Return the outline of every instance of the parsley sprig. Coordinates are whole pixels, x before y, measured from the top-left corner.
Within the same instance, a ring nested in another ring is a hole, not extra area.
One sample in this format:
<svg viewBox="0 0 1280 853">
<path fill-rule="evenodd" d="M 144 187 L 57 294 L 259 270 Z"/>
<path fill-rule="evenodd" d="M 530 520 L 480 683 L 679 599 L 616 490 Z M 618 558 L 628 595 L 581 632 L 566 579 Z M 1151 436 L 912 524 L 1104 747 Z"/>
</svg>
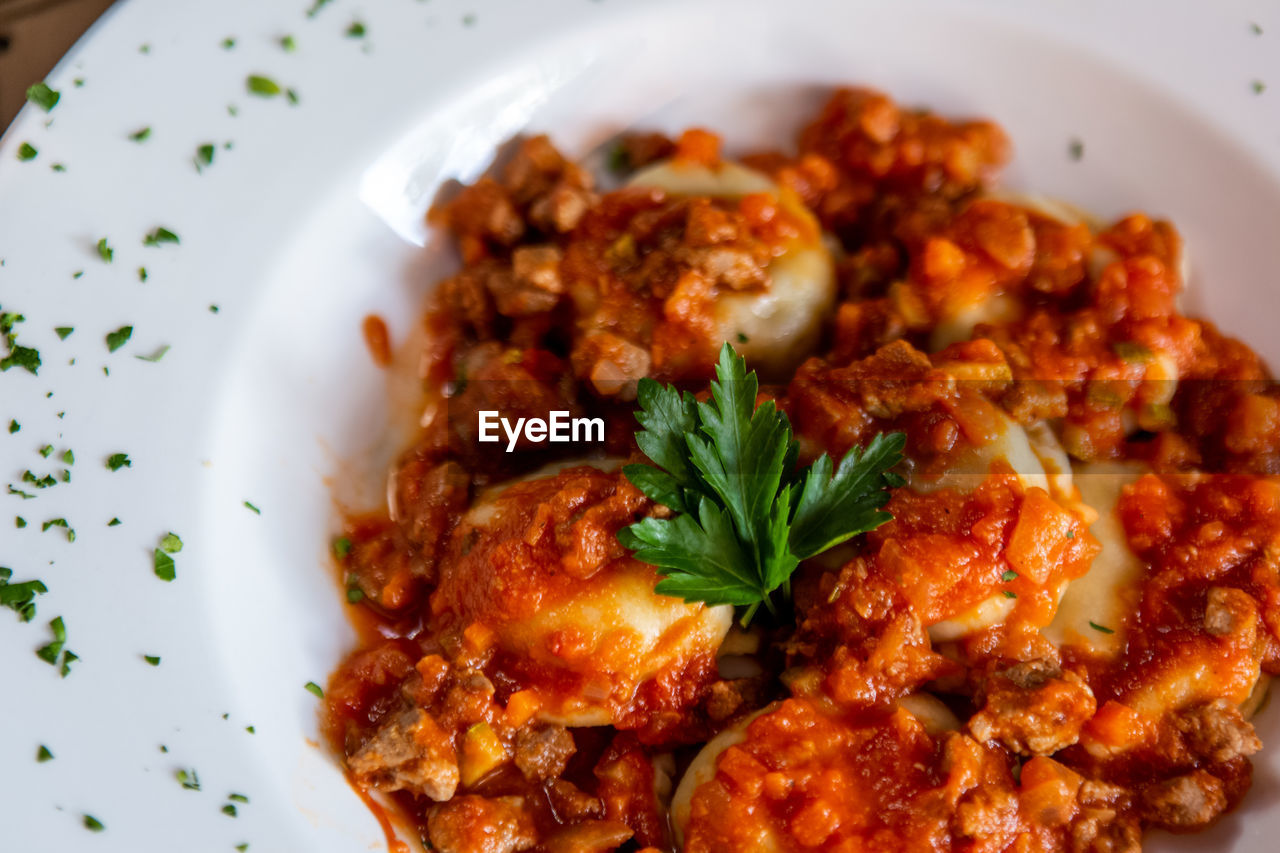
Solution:
<svg viewBox="0 0 1280 853">
<path fill-rule="evenodd" d="M 748 373 L 742 358 L 726 342 L 721 351 L 709 402 L 698 402 L 693 395 L 645 378 L 638 384 L 638 446 L 654 464 L 626 465 L 624 475 L 648 497 L 672 510 L 673 518 L 646 518 L 618 532 L 619 541 L 640 560 L 656 566 L 663 576 L 655 591 L 690 601 L 746 607 L 741 623 L 748 624 L 762 602 L 770 612 L 777 612 L 772 593 L 779 589 L 789 596 L 789 578 L 800 562 L 881 525 L 893 517 L 881 509 L 889 499 L 888 489 L 902 485 L 902 479 L 890 471 L 901 459 L 906 437 L 902 433 L 878 434 L 865 448 L 853 447 L 836 466 L 825 452 L 809 468 L 797 468 L 798 449 L 788 417 L 769 400 L 757 407 L 758 380 L 754 371 Z"/>
</svg>

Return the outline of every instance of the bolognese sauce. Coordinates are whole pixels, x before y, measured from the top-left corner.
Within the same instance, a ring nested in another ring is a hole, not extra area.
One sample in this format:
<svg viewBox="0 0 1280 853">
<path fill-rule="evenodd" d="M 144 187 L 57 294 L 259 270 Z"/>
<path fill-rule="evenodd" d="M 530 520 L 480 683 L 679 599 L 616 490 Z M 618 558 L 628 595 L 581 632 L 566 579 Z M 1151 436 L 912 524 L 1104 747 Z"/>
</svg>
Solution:
<svg viewBox="0 0 1280 853">
<path fill-rule="evenodd" d="M 1150 826 L 1188 833 L 1210 825 L 1246 795 L 1258 739 L 1251 724 L 1280 658 L 1280 392 L 1253 350 L 1177 307 L 1186 272 L 1182 241 L 1172 224 L 1138 213 L 1102 224 L 1060 202 L 1002 194 L 993 187 L 1011 147 L 998 125 L 904 109 L 876 91 L 841 88 L 798 133 L 795 149 L 725 157 L 719 137 L 706 130 L 628 136 L 618 146 L 623 185 L 608 192 L 543 136 L 522 140 L 507 164 L 435 206 L 429 218 L 455 240 L 463 265 L 432 291 L 425 319 L 420 430 L 392 468 L 385 507 L 346 518 L 338 554 L 360 643 L 330 677 L 324 728 L 354 786 L 398 812 L 428 848 L 459 853 L 799 850 L 1136 851 Z M 632 484 L 623 466 L 644 459 L 633 433 L 639 379 L 676 383 L 705 400 L 718 349 L 728 341 L 769 384 L 761 390 L 794 424 L 800 466 L 826 454 L 836 459 L 885 432 L 903 433 L 907 443 L 883 526 L 800 563 L 785 606 L 744 628 L 731 607 L 658 594 L 661 573 L 621 544 L 623 527 L 676 512 Z M 490 409 L 515 419 L 561 412 L 604 419 L 606 436 L 591 452 L 515 439 L 506 454 L 477 442 L 477 413 Z M 365 324 L 374 354 L 386 357 L 385 326 Z"/>
</svg>

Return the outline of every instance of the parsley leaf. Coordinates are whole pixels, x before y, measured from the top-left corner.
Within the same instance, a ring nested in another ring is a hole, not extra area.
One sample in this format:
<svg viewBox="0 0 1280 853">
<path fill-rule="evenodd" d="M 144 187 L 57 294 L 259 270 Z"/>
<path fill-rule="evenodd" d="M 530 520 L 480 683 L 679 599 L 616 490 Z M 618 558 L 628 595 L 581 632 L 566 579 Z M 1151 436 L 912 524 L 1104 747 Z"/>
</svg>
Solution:
<svg viewBox="0 0 1280 853">
<path fill-rule="evenodd" d="M 150 137 L 152 130 L 150 126 L 145 126 L 134 132 L 129 135 L 130 139 L 135 142 L 142 142 L 146 140 Z"/>
<path fill-rule="evenodd" d="M 51 88 L 42 80 L 28 88 L 26 92 L 26 100 L 38 106 L 47 113 L 53 109 L 60 99 L 60 92 Z"/>
<path fill-rule="evenodd" d="M 246 80 L 246 88 L 252 94 L 264 97 L 274 97 L 279 95 L 283 90 L 281 86 L 269 77 L 254 74 L 249 76 Z"/>
<path fill-rule="evenodd" d="M 171 556 L 160 548 L 155 548 L 153 555 L 153 569 L 155 576 L 167 582 L 172 582 L 176 577 L 176 566 L 175 562 Z"/>
<path fill-rule="evenodd" d="M 159 362 L 171 348 L 169 345 L 162 345 L 150 355 L 135 355 L 135 358 L 148 362 Z"/>
<path fill-rule="evenodd" d="M 123 326 L 116 330 L 116 331 L 106 334 L 105 339 L 109 352 L 114 352 L 124 345 L 132 336 L 133 326 Z"/>
<path fill-rule="evenodd" d="M 693 395 L 645 378 L 638 384 L 637 445 L 656 465 L 627 465 L 622 473 L 649 498 L 677 513 L 671 519 L 646 518 L 620 531 L 617 538 L 641 560 L 657 566 L 663 576 L 655 591 L 692 601 L 748 607 L 742 621 L 747 623 L 761 603 L 774 612 L 772 593 L 780 587 L 789 594 L 789 578 L 800 562 L 887 522 L 892 517 L 881 509 L 889 499 L 888 489 L 903 483 L 890 469 L 900 461 L 906 437 L 899 433 L 876 436 L 865 449 L 854 447 L 837 465 L 825 454 L 806 470 L 797 471 L 798 450 L 788 418 L 770 400 L 757 407 L 758 382 L 755 372 L 747 373 L 744 360 L 726 342 L 721 352 L 709 402 L 698 402 Z"/>
<path fill-rule="evenodd" d="M 27 142 L 22 142 L 18 148 L 17 157 L 19 161 L 25 162 L 34 159 L 38 154 L 38 150 Z"/>
<path fill-rule="evenodd" d="M 108 469 L 114 472 L 123 467 L 132 467 L 132 462 L 126 453 L 115 453 L 108 457 L 105 464 Z"/>
<path fill-rule="evenodd" d="M 304 689 L 311 693 L 318 698 L 323 698 L 324 692 L 320 686 L 314 682 L 309 681 L 304 685 Z"/>
<path fill-rule="evenodd" d="M 61 616 L 54 618 L 50 623 L 50 628 L 53 634 L 53 640 L 36 651 L 38 657 L 51 665 L 55 665 L 66 641 L 66 628 Z"/>
<path fill-rule="evenodd" d="M 180 239 L 176 233 L 165 227 L 161 226 L 154 229 L 143 238 L 143 246 L 159 246 L 164 243 L 180 244 Z"/>
<path fill-rule="evenodd" d="M 109 246 L 107 238 L 103 237 L 97 243 L 97 252 L 100 258 L 106 263 L 112 263 L 114 252 L 113 248 Z"/>
</svg>

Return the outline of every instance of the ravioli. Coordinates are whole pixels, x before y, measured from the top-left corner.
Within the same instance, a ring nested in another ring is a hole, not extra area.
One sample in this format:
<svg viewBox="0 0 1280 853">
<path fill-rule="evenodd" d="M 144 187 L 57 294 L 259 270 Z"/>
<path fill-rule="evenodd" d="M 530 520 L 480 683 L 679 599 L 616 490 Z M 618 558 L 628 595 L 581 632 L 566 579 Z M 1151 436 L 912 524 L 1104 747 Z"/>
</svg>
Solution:
<svg viewBox="0 0 1280 853">
<path fill-rule="evenodd" d="M 769 284 L 764 288 L 720 293 L 714 309 L 717 341 L 730 341 L 749 363 L 767 377 L 785 376 L 817 348 L 823 322 L 833 310 L 836 287 L 832 257 L 820 238 L 820 229 L 812 214 L 790 193 L 782 190 L 765 175 L 730 161 L 715 167 L 677 161 L 664 161 L 635 173 L 628 185 L 657 187 L 674 196 L 704 196 L 734 200 L 757 193 L 773 195 L 788 213 L 806 224 L 805 233 L 790 244 L 768 264 Z"/>
<path fill-rule="evenodd" d="M 1125 648 L 1125 615 L 1132 613 L 1138 596 L 1137 586 L 1142 577 L 1143 565 L 1130 549 L 1116 509 L 1123 488 L 1144 473 L 1144 467 L 1135 463 L 1099 463 L 1078 466 L 1074 478 L 1084 503 L 1093 509 L 1098 517 L 1089 529 L 1102 546 L 1086 575 L 1073 581 L 1063 596 L 1054 619 L 1042 632 L 1056 646 L 1076 648 L 1104 658 L 1113 658 Z"/>
<path fill-rule="evenodd" d="M 636 691 L 647 681 L 705 663 L 707 673 L 714 673 L 714 657 L 732 622 L 733 607 L 692 604 L 654 592 L 658 577 L 653 567 L 630 558 L 616 541 L 616 529 L 632 520 L 644 500 L 620 475 L 593 467 L 560 465 L 559 472 L 517 481 L 484 493 L 456 527 L 442 565 L 438 589 L 431 601 L 434 612 L 451 614 L 463 627 L 478 622 L 494 634 L 498 649 L 527 662 L 521 686 L 539 691 L 540 720 L 575 726 L 619 724 L 632 709 Z"/>
</svg>

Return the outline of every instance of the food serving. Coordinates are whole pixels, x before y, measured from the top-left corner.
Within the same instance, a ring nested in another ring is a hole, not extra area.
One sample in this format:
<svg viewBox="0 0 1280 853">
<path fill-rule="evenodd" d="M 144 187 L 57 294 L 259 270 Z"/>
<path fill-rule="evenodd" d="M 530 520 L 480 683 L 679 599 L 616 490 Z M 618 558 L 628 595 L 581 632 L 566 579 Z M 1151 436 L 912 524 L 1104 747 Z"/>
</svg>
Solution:
<svg viewBox="0 0 1280 853">
<path fill-rule="evenodd" d="M 1280 394 L 1250 348 L 1178 310 L 1186 257 L 1175 227 L 1139 212 L 1102 224 L 1064 204 L 994 189 L 1011 147 L 998 125 L 907 110 L 875 91 L 840 89 L 799 133 L 795 150 L 726 157 L 711 131 L 627 135 L 613 158 L 622 185 L 610 191 L 541 136 L 522 140 L 504 164 L 435 206 L 430 219 L 455 239 L 463 265 L 433 290 L 425 320 L 419 430 L 389 474 L 386 507 L 348 516 L 334 546 L 360 644 L 329 678 L 324 726 L 353 783 L 378 808 L 401 816 L 429 848 L 446 851 L 1137 850 L 1148 827 L 1190 833 L 1210 825 L 1247 795 L 1258 740 L 1250 723 L 1280 662 Z M 546 440 L 555 419 L 587 428 L 576 442 Z M 365 329 L 378 359 L 389 360 L 385 328 L 373 317 Z"/>
</svg>

